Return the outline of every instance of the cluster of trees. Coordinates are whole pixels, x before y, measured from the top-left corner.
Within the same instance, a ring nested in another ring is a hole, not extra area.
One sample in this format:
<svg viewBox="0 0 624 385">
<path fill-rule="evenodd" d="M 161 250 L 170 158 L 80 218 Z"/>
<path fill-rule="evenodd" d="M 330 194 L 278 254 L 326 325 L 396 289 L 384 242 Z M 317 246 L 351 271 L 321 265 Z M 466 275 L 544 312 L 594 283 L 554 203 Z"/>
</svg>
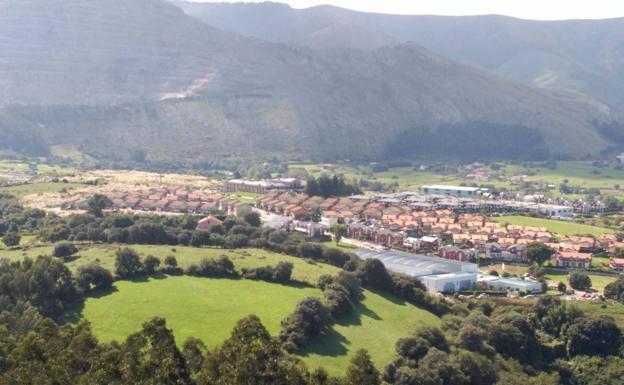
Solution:
<svg viewBox="0 0 624 385">
<path fill-rule="evenodd" d="M 275 266 L 266 266 L 255 268 L 243 268 L 241 272 L 242 277 L 247 278 L 245 279 L 261 280 L 269 282 L 282 283 L 286 283 L 290 282 L 293 269 L 293 263 L 281 261 Z"/>
<path fill-rule="evenodd" d="M 615 300 L 621 303 L 624 303 L 624 277 L 620 277 L 619 279 L 606 285 L 604 291 L 604 297 Z"/>
<path fill-rule="evenodd" d="M 421 328 L 412 337 L 400 339 L 395 346 L 397 357 L 384 371 L 383 378 L 388 384 L 456 384 L 461 385 L 480 384 L 590 385 L 603 383 L 624 384 L 623 369 L 615 366 L 624 362 L 621 356 L 622 334 L 612 319 L 605 317 L 591 318 L 572 305 L 565 304 L 553 297 L 543 297 L 533 308 L 528 310 L 513 306 L 494 307 L 470 302 L 464 312 L 445 317 L 441 329 L 430 327 Z M 587 375 L 588 368 L 594 377 Z M 606 370 L 597 370 L 602 365 Z"/>
<path fill-rule="evenodd" d="M 335 196 L 347 196 L 361 193 L 360 188 L 355 184 L 350 184 L 345 181 L 343 176 L 322 174 L 318 179 L 312 176 L 307 179 L 305 193 L 310 196 L 321 196 L 325 198 Z"/>
</svg>

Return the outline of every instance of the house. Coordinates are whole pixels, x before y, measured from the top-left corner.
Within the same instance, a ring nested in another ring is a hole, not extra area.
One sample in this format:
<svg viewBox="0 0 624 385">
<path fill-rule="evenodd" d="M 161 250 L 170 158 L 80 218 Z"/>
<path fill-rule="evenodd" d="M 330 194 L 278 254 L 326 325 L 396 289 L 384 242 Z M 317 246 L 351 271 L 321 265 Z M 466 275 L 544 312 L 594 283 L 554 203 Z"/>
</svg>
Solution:
<svg viewBox="0 0 624 385">
<path fill-rule="evenodd" d="M 610 261 L 609 265 L 611 269 L 622 272 L 624 272 L 624 258 L 611 258 Z"/>
<path fill-rule="evenodd" d="M 196 229 L 199 230 L 204 231 L 209 230 L 210 226 L 215 225 L 222 224 L 222 221 L 214 216 L 208 216 L 198 221 Z"/>
<path fill-rule="evenodd" d="M 556 262 L 556 266 L 560 267 L 573 268 L 589 268 L 591 264 L 592 256 L 590 253 L 570 252 L 561 251 L 554 254 L 553 256 Z"/>
<path fill-rule="evenodd" d="M 604 249 L 605 248 L 606 248 L 612 243 L 618 242 L 617 235 L 613 234 L 604 233 L 598 237 L 598 241 Z"/>
<path fill-rule="evenodd" d="M 464 262 L 475 256 L 475 252 L 474 249 L 461 249 L 456 246 L 443 246 L 438 250 L 438 255 L 442 258 Z"/>
<path fill-rule="evenodd" d="M 618 249 L 624 249 L 624 242 L 610 242 L 606 248 L 606 249 L 609 254 L 614 255 L 617 253 Z"/>
</svg>

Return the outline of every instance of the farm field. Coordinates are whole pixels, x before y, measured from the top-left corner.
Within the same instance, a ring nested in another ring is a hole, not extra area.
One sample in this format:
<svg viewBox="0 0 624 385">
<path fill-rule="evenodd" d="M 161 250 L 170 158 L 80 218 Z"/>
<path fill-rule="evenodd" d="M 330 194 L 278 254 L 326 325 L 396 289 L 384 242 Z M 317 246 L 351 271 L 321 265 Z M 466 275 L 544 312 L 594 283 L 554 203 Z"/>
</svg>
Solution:
<svg viewBox="0 0 624 385">
<path fill-rule="evenodd" d="M 588 225 L 575 223 L 575 222 L 550 219 L 528 217 L 524 216 L 501 216 L 499 217 L 492 217 L 491 219 L 500 223 L 507 223 L 517 225 L 539 227 L 543 227 L 552 232 L 561 235 L 592 234 L 590 235 L 598 236 L 604 233 L 614 233 L 615 230 L 607 228 Z"/>
<path fill-rule="evenodd" d="M 52 165 L 42 163 L 26 162 L 15 161 L 7 160 L 0 160 L 0 169 L 5 170 L 23 172 L 31 172 L 37 174 L 44 174 L 67 175 L 77 172 L 75 168 L 71 167 Z"/>
<path fill-rule="evenodd" d="M 53 193 L 58 193 L 64 189 L 69 190 L 85 186 L 79 183 L 64 183 L 42 182 L 37 182 L 20 185 L 16 185 L 3 187 L 0 187 L 0 193 L 15 195 L 18 199 L 30 194 Z"/>
<path fill-rule="evenodd" d="M 178 345 L 182 345 L 188 337 L 198 337 L 211 349 L 228 338 L 233 327 L 238 320 L 255 313 L 273 336 L 279 332 L 281 320 L 293 311 L 298 301 L 309 296 L 321 296 L 321 290 L 314 288 L 290 286 L 250 280 L 213 279 L 185 276 L 176 276 L 157 279 L 152 278 L 141 281 L 115 281 L 115 289 L 112 293 L 88 298 L 83 309 L 77 309 L 68 315 L 68 319 L 74 323 L 84 319 L 91 322 L 95 335 L 103 341 L 121 341 L 130 334 L 140 330 L 142 324 L 155 316 L 166 318 L 168 327 L 173 330 Z"/>
<path fill-rule="evenodd" d="M 290 261 L 294 266 L 292 279 L 315 285 L 321 275 L 326 274 L 334 275 L 338 272 L 339 268 L 326 264 L 309 262 L 303 259 L 276 253 L 260 249 L 241 249 L 231 250 L 215 248 L 198 248 L 181 246 L 145 245 L 78 245 L 80 251 L 75 255 L 80 256 L 66 264 L 72 271 L 76 271 L 79 267 L 96 261 L 105 268 L 114 271 L 115 251 L 120 247 L 129 247 L 136 250 L 143 259 L 148 255 L 156 256 L 162 261 L 167 256 L 171 255 L 175 256 L 180 267 L 185 268 L 194 263 L 198 263 L 202 258 L 216 258 L 222 255 L 228 256 L 238 269 L 274 265 L 281 261 Z M 27 255 L 34 258 L 40 255 L 50 255 L 52 251 L 52 246 L 31 247 L 23 250 L 0 250 L 0 257 L 11 258 L 20 258 Z"/>
<path fill-rule="evenodd" d="M 596 167 L 591 162 L 569 161 L 559 161 L 554 169 L 538 168 L 534 168 L 528 169 L 536 174 L 525 178 L 528 180 L 543 180 L 558 185 L 567 180 L 569 185 L 589 188 L 612 189 L 617 184 L 624 186 L 624 170 L 618 170 L 612 167 Z M 517 166 L 507 166 L 505 170 L 507 174 L 521 173 L 527 170 Z"/>
<path fill-rule="evenodd" d="M 406 303 L 388 295 L 383 295 L 365 290 L 365 297 L 354 314 L 339 320 L 330 330 L 315 340 L 301 354 L 312 369 L 322 365 L 330 374 L 340 375 L 356 351 L 361 348 L 367 348 L 377 368 L 383 369 L 395 356 L 394 346 L 398 339 L 409 336 L 419 327 L 438 324 L 440 320 L 433 314 Z"/>
</svg>

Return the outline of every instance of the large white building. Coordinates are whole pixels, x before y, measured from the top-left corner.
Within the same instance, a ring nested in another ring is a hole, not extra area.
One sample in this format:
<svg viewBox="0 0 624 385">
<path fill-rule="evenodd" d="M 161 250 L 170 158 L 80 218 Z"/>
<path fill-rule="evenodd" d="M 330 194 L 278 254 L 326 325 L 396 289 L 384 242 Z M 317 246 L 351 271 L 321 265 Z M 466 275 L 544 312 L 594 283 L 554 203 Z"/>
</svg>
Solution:
<svg viewBox="0 0 624 385">
<path fill-rule="evenodd" d="M 539 282 L 527 279 L 512 277 L 507 278 L 490 275 L 479 275 L 478 282 L 485 282 L 489 288 L 496 290 L 502 290 L 515 291 L 529 293 L 540 293 L 542 290 L 542 284 Z"/>
<path fill-rule="evenodd" d="M 477 264 L 456 261 L 432 256 L 428 256 L 391 250 L 387 251 L 382 251 L 358 250 L 354 253 L 363 259 L 374 258 L 380 260 L 389 271 L 405 274 L 419 279 L 426 287 L 429 292 L 454 292 L 472 289 L 477 279 L 479 270 Z"/>
<path fill-rule="evenodd" d="M 489 192 L 489 189 L 473 187 L 458 186 L 436 185 L 425 185 L 421 187 L 421 191 L 425 194 L 454 196 L 471 197 L 479 195 L 484 193 Z"/>
<path fill-rule="evenodd" d="M 451 273 L 434 275 L 424 276 L 419 278 L 429 292 L 435 292 L 450 293 L 469 290 L 473 289 L 475 284 L 477 281 L 477 273 L 461 272 L 458 273 Z"/>
</svg>

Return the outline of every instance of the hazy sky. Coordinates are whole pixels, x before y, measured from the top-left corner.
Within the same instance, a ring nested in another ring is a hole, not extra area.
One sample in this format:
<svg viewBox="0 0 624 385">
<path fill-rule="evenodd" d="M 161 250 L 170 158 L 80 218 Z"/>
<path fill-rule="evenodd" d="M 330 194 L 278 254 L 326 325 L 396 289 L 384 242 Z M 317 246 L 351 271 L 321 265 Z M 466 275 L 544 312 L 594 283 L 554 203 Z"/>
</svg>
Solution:
<svg viewBox="0 0 624 385">
<path fill-rule="evenodd" d="M 529 19 L 571 19 L 624 17 L 624 0 L 325 0 L 277 0 L 277 2 L 285 2 L 296 8 L 304 8 L 321 4 L 330 4 L 346 8 L 364 11 L 403 14 L 467 15 L 482 14 L 500 14 Z M 212 0 L 192 0 L 196 1 L 214 1 Z M 238 2 L 231 0 L 224 0 L 228 2 Z"/>
</svg>

